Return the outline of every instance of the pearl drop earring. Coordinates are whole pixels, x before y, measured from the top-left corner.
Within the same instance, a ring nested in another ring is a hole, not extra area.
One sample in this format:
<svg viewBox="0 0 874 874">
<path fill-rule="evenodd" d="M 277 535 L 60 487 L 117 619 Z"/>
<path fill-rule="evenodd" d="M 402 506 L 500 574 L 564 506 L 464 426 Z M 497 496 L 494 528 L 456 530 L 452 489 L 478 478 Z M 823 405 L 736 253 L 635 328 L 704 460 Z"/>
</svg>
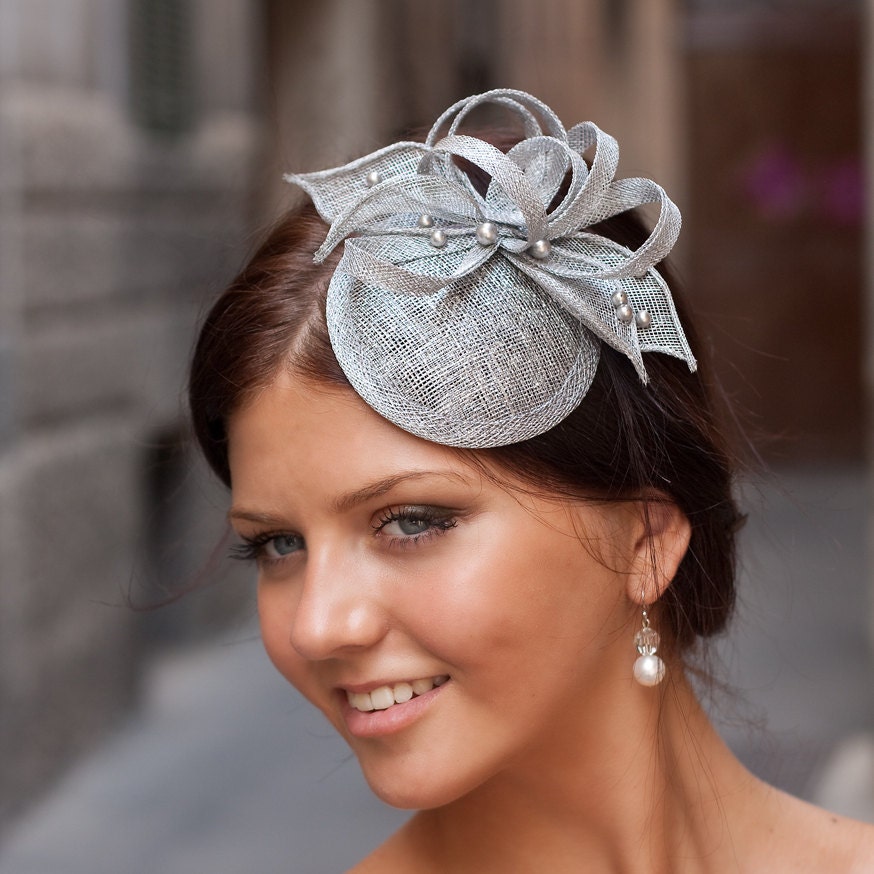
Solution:
<svg viewBox="0 0 874 874">
<path fill-rule="evenodd" d="M 642 685 L 649 687 L 657 685 L 664 679 L 666 668 L 662 659 L 656 654 L 660 641 L 660 636 L 651 626 L 647 611 L 646 604 L 642 610 L 642 626 L 635 636 L 635 643 L 639 656 L 636 660 L 633 667 L 633 674 L 636 681 Z"/>
</svg>

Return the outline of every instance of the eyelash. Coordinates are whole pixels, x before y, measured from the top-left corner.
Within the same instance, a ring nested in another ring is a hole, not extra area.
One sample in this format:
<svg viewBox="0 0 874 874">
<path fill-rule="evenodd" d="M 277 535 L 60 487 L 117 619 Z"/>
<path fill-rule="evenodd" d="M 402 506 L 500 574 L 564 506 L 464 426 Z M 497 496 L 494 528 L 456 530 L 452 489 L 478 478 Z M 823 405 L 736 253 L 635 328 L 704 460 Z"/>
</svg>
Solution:
<svg viewBox="0 0 874 874">
<path fill-rule="evenodd" d="M 389 547 L 409 548 L 445 533 L 457 525 L 457 519 L 441 508 L 416 506 L 406 506 L 386 509 L 371 528 L 378 534 L 391 523 L 403 521 L 428 524 L 423 532 L 401 536 L 387 535 Z M 273 541 L 280 538 L 299 538 L 303 542 L 299 535 L 286 532 L 267 532 L 253 537 L 241 537 L 242 543 L 233 545 L 229 551 L 232 559 L 263 564 L 270 564 L 282 562 L 296 555 L 298 550 L 281 557 L 266 556 L 266 547 Z"/>
<path fill-rule="evenodd" d="M 381 532 L 385 527 L 394 522 L 403 521 L 428 524 L 427 529 L 419 533 L 401 536 L 391 535 L 382 535 L 389 538 L 389 546 L 401 548 L 409 548 L 425 541 L 444 534 L 457 525 L 457 519 L 446 510 L 442 508 L 423 506 L 405 506 L 389 508 L 384 511 L 380 517 L 372 527 L 374 531 Z"/>
<path fill-rule="evenodd" d="M 298 538 L 303 542 L 299 535 L 286 532 L 266 532 L 251 538 L 240 536 L 243 542 L 232 546 L 229 554 L 232 559 L 258 563 L 264 565 L 273 564 L 286 560 L 296 554 L 299 550 L 282 557 L 266 556 L 266 549 L 269 543 L 280 538 Z"/>
</svg>

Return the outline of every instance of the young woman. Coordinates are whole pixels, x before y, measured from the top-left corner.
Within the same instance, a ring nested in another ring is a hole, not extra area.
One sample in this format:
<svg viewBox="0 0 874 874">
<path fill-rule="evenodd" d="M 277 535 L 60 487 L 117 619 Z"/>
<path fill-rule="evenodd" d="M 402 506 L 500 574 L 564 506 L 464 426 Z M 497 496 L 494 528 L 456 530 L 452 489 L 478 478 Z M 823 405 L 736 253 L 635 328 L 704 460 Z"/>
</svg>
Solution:
<svg viewBox="0 0 874 874">
<path fill-rule="evenodd" d="M 425 143 L 399 143 L 333 171 L 292 177 L 315 201 L 285 217 L 212 310 L 201 332 L 189 389 L 196 433 L 211 466 L 232 492 L 231 522 L 258 571 L 259 611 L 265 647 L 278 669 L 319 708 L 351 746 L 373 791 L 390 804 L 420 811 L 354 872 L 874 872 L 874 829 L 820 811 L 763 784 L 741 766 L 710 725 L 685 677 L 705 639 L 724 629 L 734 602 L 734 535 L 742 520 L 731 495 L 732 471 L 702 369 L 690 318 L 663 262 L 679 231 L 679 213 L 661 189 L 649 180 L 615 180 L 616 142 L 589 123 L 566 130 L 548 107 L 521 91 L 494 91 L 458 103 L 439 118 Z M 493 103 L 520 121 L 512 147 L 501 152 L 506 130 L 464 134 L 470 111 Z M 657 203 L 660 217 L 647 233 L 632 208 Z"/>
</svg>

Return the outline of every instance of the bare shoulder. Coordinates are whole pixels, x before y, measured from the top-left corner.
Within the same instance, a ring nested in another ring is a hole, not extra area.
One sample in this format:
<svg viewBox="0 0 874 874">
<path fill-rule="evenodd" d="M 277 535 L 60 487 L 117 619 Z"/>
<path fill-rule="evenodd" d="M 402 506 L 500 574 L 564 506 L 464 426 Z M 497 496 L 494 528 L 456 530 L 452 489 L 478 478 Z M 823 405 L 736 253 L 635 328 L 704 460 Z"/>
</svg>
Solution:
<svg viewBox="0 0 874 874">
<path fill-rule="evenodd" d="M 852 863 L 848 870 L 849 874 L 874 874 L 874 825 L 853 820 L 842 820 L 848 842 L 848 849 Z"/>
<path fill-rule="evenodd" d="M 794 866 L 790 870 L 812 874 L 874 874 L 874 825 L 843 817 L 782 793 L 776 793 L 780 811 L 778 830 L 774 836 L 779 855 Z"/>
<path fill-rule="evenodd" d="M 832 853 L 839 866 L 843 865 L 848 874 L 874 874 L 874 825 L 823 812 L 828 819 L 829 834 L 827 839 L 826 854 Z M 834 871 L 843 871 L 844 867 L 833 867 L 833 862 L 822 870 Z"/>
</svg>

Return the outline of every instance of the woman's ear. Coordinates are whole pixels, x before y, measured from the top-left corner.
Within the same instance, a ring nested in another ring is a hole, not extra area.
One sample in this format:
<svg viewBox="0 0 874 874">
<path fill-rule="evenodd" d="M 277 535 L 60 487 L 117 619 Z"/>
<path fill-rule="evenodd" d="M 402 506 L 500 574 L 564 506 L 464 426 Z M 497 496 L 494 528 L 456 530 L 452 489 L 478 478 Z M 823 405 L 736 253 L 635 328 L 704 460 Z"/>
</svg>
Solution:
<svg viewBox="0 0 874 874">
<path fill-rule="evenodd" d="M 691 526 L 688 518 L 673 501 L 662 495 L 637 502 L 638 524 L 631 572 L 628 576 L 627 587 L 628 597 L 635 603 L 641 605 L 653 605 L 670 585 L 688 548 L 691 534 Z"/>
</svg>

